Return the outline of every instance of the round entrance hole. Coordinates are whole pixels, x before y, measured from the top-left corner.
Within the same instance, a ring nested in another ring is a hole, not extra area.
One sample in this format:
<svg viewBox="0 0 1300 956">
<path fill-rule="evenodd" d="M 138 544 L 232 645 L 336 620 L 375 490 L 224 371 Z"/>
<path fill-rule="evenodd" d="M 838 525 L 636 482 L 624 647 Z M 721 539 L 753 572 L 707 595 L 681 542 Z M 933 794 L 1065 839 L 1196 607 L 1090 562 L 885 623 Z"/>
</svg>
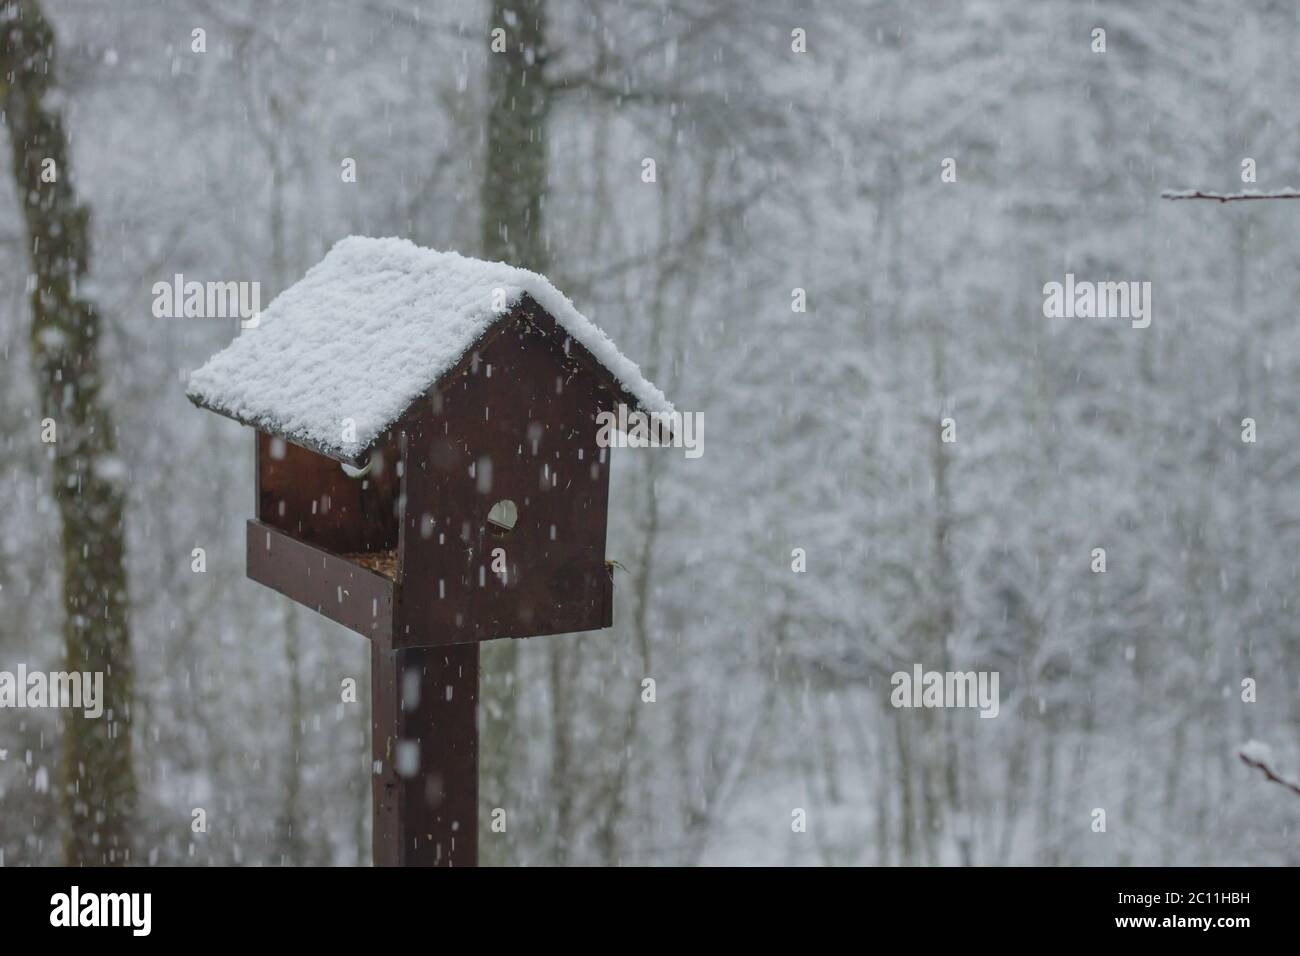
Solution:
<svg viewBox="0 0 1300 956">
<path fill-rule="evenodd" d="M 487 519 L 490 528 L 500 534 L 504 534 L 512 530 L 518 521 L 518 510 L 516 504 L 511 499 L 503 499 L 496 502 L 491 508 L 488 514 Z"/>
</svg>

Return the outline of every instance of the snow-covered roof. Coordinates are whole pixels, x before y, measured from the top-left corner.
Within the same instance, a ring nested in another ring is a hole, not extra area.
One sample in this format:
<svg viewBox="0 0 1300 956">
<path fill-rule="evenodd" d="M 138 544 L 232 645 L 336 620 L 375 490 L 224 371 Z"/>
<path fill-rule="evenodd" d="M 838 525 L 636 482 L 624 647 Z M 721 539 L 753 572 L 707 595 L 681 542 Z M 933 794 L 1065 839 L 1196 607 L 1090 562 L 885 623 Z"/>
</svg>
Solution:
<svg viewBox="0 0 1300 956">
<path fill-rule="evenodd" d="M 336 457 L 355 460 L 422 395 L 459 361 L 480 337 L 528 294 L 648 412 L 671 412 L 670 402 L 593 322 L 584 317 L 544 276 L 523 269 L 420 247 L 406 239 L 353 236 L 339 241 L 321 261 L 265 308 L 257 325 L 248 329 L 188 377 L 187 395 L 195 403 Z M 353 420 L 356 441 L 344 441 L 343 420 Z M 494 310 L 497 289 L 504 291 L 505 311 Z"/>
</svg>

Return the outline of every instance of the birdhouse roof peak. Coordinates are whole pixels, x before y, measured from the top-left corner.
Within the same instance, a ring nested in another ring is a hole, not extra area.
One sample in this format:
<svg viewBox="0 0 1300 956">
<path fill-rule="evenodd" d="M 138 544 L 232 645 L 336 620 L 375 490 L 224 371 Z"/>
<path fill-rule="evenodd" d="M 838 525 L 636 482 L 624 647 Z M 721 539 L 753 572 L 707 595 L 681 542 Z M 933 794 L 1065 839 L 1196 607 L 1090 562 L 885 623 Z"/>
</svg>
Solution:
<svg viewBox="0 0 1300 956">
<path fill-rule="evenodd" d="M 582 345 L 626 394 L 648 412 L 671 412 L 671 403 L 608 338 L 542 275 L 505 264 L 424 248 L 404 239 L 351 236 L 336 243 L 325 258 L 270 303 L 256 323 L 190 375 L 186 394 L 194 403 L 342 460 L 358 460 L 380 435 L 460 361 L 490 329 L 528 296 L 544 309 L 567 335 Z"/>
</svg>

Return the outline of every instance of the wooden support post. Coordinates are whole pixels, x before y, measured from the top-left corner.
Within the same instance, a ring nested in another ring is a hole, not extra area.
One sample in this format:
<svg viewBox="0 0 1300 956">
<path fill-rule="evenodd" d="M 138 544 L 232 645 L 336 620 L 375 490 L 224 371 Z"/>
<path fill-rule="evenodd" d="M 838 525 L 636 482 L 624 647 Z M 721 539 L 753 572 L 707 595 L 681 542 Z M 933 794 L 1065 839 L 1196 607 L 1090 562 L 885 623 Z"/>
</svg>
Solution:
<svg viewBox="0 0 1300 956">
<path fill-rule="evenodd" d="M 479 649 L 477 644 L 388 650 L 372 644 L 373 862 L 375 866 L 476 866 L 478 829 L 478 735 L 476 713 L 479 684 Z"/>
</svg>

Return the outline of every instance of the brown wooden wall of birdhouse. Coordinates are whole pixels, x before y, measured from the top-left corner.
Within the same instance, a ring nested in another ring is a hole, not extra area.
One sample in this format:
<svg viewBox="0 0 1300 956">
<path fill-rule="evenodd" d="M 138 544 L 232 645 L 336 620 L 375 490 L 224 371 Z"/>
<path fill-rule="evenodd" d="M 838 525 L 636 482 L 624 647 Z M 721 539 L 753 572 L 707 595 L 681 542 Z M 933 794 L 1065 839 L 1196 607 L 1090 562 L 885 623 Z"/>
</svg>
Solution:
<svg viewBox="0 0 1300 956">
<path fill-rule="evenodd" d="M 399 534 L 398 498 L 400 491 L 400 440 L 395 430 L 386 434 L 371 454 L 372 471 L 362 479 L 350 478 L 344 473 L 339 462 L 301 446 L 259 432 L 257 440 L 257 517 L 263 522 L 284 531 L 298 539 L 338 554 L 387 551 L 396 548 Z"/>
<path fill-rule="evenodd" d="M 598 448 L 596 414 L 616 401 L 591 371 L 595 361 L 529 299 L 492 336 L 486 339 L 413 408 L 402 422 L 404 510 L 400 533 L 401 567 L 393 645 L 454 643 L 585 630 L 610 626 L 612 587 L 605 563 L 610 450 Z M 517 524 L 506 532 L 487 522 L 492 505 L 507 498 L 517 506 Z M 506 573 L 493 571 L 493 550 L 504 548 Z"/>
</svg>

